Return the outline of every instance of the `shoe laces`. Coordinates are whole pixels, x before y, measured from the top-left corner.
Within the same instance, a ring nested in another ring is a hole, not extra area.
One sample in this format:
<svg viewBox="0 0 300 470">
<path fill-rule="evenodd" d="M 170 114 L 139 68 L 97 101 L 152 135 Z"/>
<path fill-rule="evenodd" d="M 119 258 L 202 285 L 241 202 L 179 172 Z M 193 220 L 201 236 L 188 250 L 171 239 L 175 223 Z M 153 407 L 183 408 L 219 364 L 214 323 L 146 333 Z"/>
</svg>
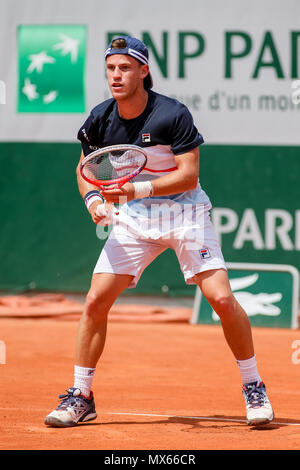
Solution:
<svg viewBox="0 0 300 470">
<path fill-rule="evenodd" d="M 252 383 L 248 384 L 243 387 L 247 397 L 247 401 L 248 403 L 251 408 L 258 408 L 264 405 L 265 401 L 265 398 L 264 387 L 262 387 L 261 383 Z"/>
<path fill-rule="evenodd" d="M 60 394 L 58 398 L 62 401 L 61 402 L 58 406 L 57 409 L 63 410 L 61 409 L 66 409 L 70 406 L 77 404 L 79 395 L 78 396 L 74 396 L 75 389 L 71 389 L 69 390 L 67 390 L 67 394 Z"/>
</svg>

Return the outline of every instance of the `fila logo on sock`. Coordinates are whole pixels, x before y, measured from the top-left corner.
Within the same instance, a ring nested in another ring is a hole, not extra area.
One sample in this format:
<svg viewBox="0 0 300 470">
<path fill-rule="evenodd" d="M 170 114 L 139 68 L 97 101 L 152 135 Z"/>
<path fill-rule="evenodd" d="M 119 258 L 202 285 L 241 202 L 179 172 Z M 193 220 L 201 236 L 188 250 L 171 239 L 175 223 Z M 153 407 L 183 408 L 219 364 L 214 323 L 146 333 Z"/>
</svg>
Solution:
<svg viewBox="0 0 300 470">
<path fill-rule="evenodd" d="M 142 142 L 149 142 L 151 141 L 150 134 L 151 133 L 145 133 L 143 134 L 142 135 Z"/>
</svg>

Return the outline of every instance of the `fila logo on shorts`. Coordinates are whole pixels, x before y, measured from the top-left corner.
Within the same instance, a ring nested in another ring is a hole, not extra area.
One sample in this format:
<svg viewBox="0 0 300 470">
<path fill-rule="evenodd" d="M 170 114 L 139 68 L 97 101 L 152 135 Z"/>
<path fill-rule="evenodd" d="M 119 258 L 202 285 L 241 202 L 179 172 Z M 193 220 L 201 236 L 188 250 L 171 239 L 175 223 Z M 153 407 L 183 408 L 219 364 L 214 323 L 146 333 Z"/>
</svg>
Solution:
<svg viewBox="0 0 300 470">
<path fill-rule="evenodd" d="M 150 137 L 150 133 L 145 133 L 143 134 L 142 135 L 142 142 L 149 142 L 151 141 Z"/>
<path fill-rule="evenodd" d="M 204 259 L 211 257 L 210 253 L 208 249 L 201 249 L 200 252 L 201 257 Z"/>
</svg>

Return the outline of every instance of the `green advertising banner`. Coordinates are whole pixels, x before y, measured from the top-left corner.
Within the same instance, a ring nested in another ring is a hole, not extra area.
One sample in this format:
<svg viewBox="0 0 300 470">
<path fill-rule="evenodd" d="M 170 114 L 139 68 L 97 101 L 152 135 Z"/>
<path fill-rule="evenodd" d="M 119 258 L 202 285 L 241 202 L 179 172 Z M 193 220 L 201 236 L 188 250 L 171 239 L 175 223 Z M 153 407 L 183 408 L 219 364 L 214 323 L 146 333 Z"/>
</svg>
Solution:
<svg viewBox="0 0 300 470">
<path fill-rule="evenodd" d="M 299 287 L 299 271 L 292 266 L 278 265 L 243 263 L 228 263 L 227 265 L 230 283 L 234 296 L 246 312 L 253 326 L 257 326 L 298 329 L 298 309 Z M 202 294 L 199 288 L 197 288 L 195 297 L 193 315 L 190 323 L 213 324 L 220 324 L 220 320 L 217 314 L 213 310 Z"/>
<path fill-rule="evenodd" d="M 89 287 L 91 274 L 105 241 L 93 223 L 78 191 L 75 172 L 81 150 L 80 144 L 52 143 L 0 143 L 0 174 L 1 252 L 0 289 L 34 289 L 86 291 Z M 298 171 L 300 147 L 218 146 L 203 145 L 200 149 L 200 180 L 213 205 L 211 216 L 226 262 L 239 262 L 292 265 L 300 272 L 300 219 Z M 175 252 L 168 250 L 154 261 L 144 272 L 137 287 L 131 290 L 131 294 L 160 294 L 172 296 L 195 296 L 195 286 L 185 284 Z M 283 176 L 285 167 L 293 169 Z"/>
<path fill-rule="evenodd" d="M 85 104 L 84 75 L 86 40 L 86 26 L 82 25 L 23 25 L 18 28 L 18 53 L 19 76 L 18 99 L 18 112 L 27 113 L 37 112 L 42 113 L 85 112 Z"/>
</svg>

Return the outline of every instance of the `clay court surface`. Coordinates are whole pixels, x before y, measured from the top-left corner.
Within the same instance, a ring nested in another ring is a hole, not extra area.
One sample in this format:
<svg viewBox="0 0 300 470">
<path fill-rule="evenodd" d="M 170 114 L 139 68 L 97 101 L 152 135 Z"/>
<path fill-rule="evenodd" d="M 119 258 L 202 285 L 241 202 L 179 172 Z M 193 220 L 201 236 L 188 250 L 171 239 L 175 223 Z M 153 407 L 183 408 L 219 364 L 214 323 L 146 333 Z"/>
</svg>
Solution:
<svg viewBox="0 0 300 470">
<path fill-rule="evenodd" d="M 300 331 L 254 328 L 253 332 L 260 372 L 265 382 L 276 415 L 274 423 L 258 428 L 246 426 L 244 403 L 241 392 L 239 371 L 225 342 L 220 326 L 190 325 L 187 321 L 155 322 L 122 321 L 116 318 L 109 321 L 106 348 L 93 383 L 98 418 L 94 421 L 65 429 L 50 428 L 43 425 L 43 419 L 58 403 L 57 395 L 73 384 L 73 361 L 78 315 L 59 318 L 0 318 L 0 338 L 6 344 L 6 364 L 0 364 L 1 391 L 0 449 L 51 450 L 57 449 L 100 450 L 177 450 L 242 449 L 275 450 L 300 448 L 300 365 L 292 362 L 293 342 L 300 339 Z"/>
</svg>

